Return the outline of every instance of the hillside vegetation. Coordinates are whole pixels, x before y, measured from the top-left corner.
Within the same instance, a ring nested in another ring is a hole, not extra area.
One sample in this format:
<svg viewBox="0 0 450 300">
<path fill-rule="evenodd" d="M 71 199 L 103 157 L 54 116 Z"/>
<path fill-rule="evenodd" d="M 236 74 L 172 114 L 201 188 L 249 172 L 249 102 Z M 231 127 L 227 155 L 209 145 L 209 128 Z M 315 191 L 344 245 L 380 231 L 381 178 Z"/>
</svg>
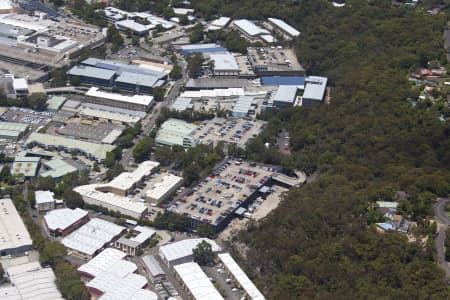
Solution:
<svg viewBox="0 0 450 300">
<path fill-rule="evenodd" d="M 315 181 L 292 191 L 275 211 L 259 225 L 253 225 L 236 239 L 250 247 L 246 257 L 247 269 L 270 299 L 447 299 L 448 293 L 443 272 L 437 267 L 434 258 L 434 227 L 429 224 L 433 200 L 450 192 L 450 142 L 448 125 L 439 121 L 436 115 L 425 107 L 414 109 L 407 100 L 411 93 L 407 80 L 408 71 L 417 66 L 425 66 L 429 60 L 436 59 L 446 64 L 441 33 L 447 21 L 446 13 L 431 17 L 421 9 L 391 8 L 391 1 L 347 1 L 346 8 L 334 8 L 326 1 L 319 0 L 289 1 L 256 1 L 252 0 L 230 1 L 194 0 L 193 4 L 199 13 L 208 18 L 220 15 L 258 19 L 275 16 L 285 19 L 303 32 L 295 47 L 301 62 L 311 74 L 328 76 L 332 85 L 331 104 L 319 107 L 284 110 L 268 117 L 270 126 L 248 149 L 248 158 L 283 164 L 287 168 L 299 168 L 311 173 L 318 170 L 320 174 Z M 381 218 L 370 208 L 370 203 L 380 200 L 391 200 L 397 190 L 408 191 L 410 198 L 400 204 L 400 212 L 419 223 L 418 236 L 431 233 L 425 246 L 407 242 L 406 237 L 398 234 L 379 235 L 375 233 L 374 223 Z M 290 157 L 278 154 L 275 147 L 265 149 L 264 142 L 274 143 L 277 132 L 283 128 L 289 129 L 293 153 Z"/>
</svg>

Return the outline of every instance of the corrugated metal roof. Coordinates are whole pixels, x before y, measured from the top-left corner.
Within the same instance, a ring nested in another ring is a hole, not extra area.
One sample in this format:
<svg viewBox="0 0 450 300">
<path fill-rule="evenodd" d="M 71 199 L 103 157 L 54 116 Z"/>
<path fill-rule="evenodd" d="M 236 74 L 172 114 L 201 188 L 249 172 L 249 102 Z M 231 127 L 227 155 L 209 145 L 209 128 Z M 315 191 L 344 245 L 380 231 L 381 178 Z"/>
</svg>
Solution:
<svg viewBox="0 0 450 300">
<path fill-rule="evenodd" d="M 326 91 L 327 81 L 328 79 L 325 77 L 314 76 L 310 76 L 306 78 L 306 83 L 305 90 L 303 96 L 304 99 L 309 99 L 313 100 L 322 101 L 324 97 Z"/>
<path fill-rule="evenodd" d="M 272 99 L 277 102 L 293 103 L 295 101 L 296 97 L 297 90 L 297 86 L 283 85 L 281 85 L 275 93 Z"/>
<path fill-rule="evenodd" d="M 295 37 L 300 35 L 300 32 L 290 25 L 288 24 L 284 21 L 280 19 L 274 18 L 268 18 L 268 20 L 284 31 L 290 35 L 290 36 Z"/>
<path fill-rule="evenodd" d="M 154 277 L 165 275 L 165 273 L 164 271 L 155 257 L 151 255 L 147 255 L 142 257 L 141 258 L 145 266 L 150 273 L 151 276 Z"/>
<path fill-rule="evenodd" d="M 69 75 L 76 76 L 82 76 L 96 78 L 105 80 L 109 80 L 114 77 L 115 73 L 114 71 L 109 70 L 95 67 L 85 66 L 74 66 L 69 70 L 67 74 Z"/>
<path fill-rule="evenodd" d="M 235 25 L 250 36 L 255 36 L 263 34 L 269 34 L 271 33 L 267 30 L 260 27 L 254 23 L 246 19 L 242 19 L 240 20 L 235 20 L 234 23 Z"/>
<path fill-rule="evenodd" d="M 283 85 L 291 85 L 304 86 L 305 82 L 305 77 L 301 76 L 264 76 L 261 78 L 263 86 L 264 85 L 272 86 Z"/>
<path fill-rule="evenodd" d="M 228 271 L 232 274 L 234 278 L 245 291 L 249 295 L 249 299 L 256 300 L 264 300 L 265 298 L 261 292 L 257 288 L 254 284 L 231 256 L 229 253 L 221 253 L 223 254 L 218 254 L 218 256 L 225 266 Z"/>
<path fill-rule="evenodd" d="M 174 266 L 175 270 L 186 286 L 189 290 L 193 297 L 197 300 L 220 300 L 224 299 L 211 282 L 206 275 L 202 270 L 198 264 L 191 262 Z"/>
</svg>

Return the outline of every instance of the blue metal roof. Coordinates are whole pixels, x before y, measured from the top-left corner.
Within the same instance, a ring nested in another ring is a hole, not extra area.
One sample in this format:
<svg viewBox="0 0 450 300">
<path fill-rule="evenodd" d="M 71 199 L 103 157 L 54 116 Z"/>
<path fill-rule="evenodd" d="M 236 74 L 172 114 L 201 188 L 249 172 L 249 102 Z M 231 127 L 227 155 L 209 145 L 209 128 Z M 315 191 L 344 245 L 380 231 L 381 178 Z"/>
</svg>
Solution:
<svg viewBox="0 0 450 300">
<path fill-rule="evenodd" d="M 21 8 L 27 11 L 40 11 L 46 13 L 49 17 L 54 18 L 58 17 L 59 15 L 60 14 L 56 11 L 46 6 L 38 1 L 34 0 L 34 1 L 25 2 L 21 2 L 20 5 Z"/>
<path fill-rule="evenodd" d="M 290 85 L 303 86 L 305 83 L 305 77 L 301 76 L 264 76 L 260 78 L 262 79 L 262 85 L 276 86 L 281 85 Z"/>
</svg>

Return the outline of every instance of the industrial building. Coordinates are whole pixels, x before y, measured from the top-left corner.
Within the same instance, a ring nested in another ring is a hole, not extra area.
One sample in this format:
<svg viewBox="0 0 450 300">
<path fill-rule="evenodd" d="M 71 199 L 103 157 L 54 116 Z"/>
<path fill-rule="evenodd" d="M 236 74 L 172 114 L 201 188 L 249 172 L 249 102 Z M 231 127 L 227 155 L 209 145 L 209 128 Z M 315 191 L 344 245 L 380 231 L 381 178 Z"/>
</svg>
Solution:
<svg viewBox="0 0 450 300">
<path fill-rule="evenodd" d="M 40 171 L 39 176 L 42 177 L 47 177 L 49 176 L 56 180 L 62 179 L 61 178 L 65 175 L 80 171 L 78 169 L 69 163 L 64 159 L 58 156 L 55 156 L 49 160 L 43 161 L 42 164 L 43 167 Z"/>
<path fill-rule="evenodd" d="M 71 250 L 73 254 L 83 258 L 91 258 L 97 254 L 107 244 L 116 240 L 126 229 L 126 228 L 98 218 L 94 218 L 62 239 L 62 244 Z"/>
<path fill-rule="evenodd" d="M 117 249 L 107 248 L 87 263 L 79 267 L 78 270 L 84 277 L 92 278 L 86 285 L 91 293 L 98 299 L 109 300 L 157 300 L 158 298 L 155 293 L 146 289 L 147 285 L 147 279 L 143 276 L 134 273 L 139 269 L 133 262 L 124 260 L 126 254 Z"/>
<path fill-rule="evenodd" d="M 219 253 L 218 257 L 222 263 L 224 271 L 228 274 L 236 286 L 242 289 L 242 294 L 240 298 L 245 297 L 245 299 L 254 300 L 265 300 L 264 296 L 258 289 L 236 262 L 229 253 Z"/>
<path fill-rule="evenodd" d="M 0 298 L 6 300 L 27 300 L 31 299 L 40 300 L 64 300 L 55 283 L 56 279 L 54 272 L 50 267 L 42 268 L 38 262 L 30 262 L 28 263 L 7 267 L 5 272 L 9 279 L 10 285 L 0 287 Z"/>
<path fill-rule="evenodd" d="M 251 86 L 251 82 L 249 80 L 240 78 L 199 78 L 193 79 L 195 78 L 190 78 L 186 84 L 186 90 L 191 91 L 209 89 L 216 89 L 239 88 L 245 88 Z"/>
<path fill-rule="evenodd" d="M 158 168 L 160 164 L 154 161 L 145 161 L 140 163 L 138 167 L 132 172 L 123 172 L 116 177 L 110 182 L 106 184 L 98 185 L 97 190 L 104 192 L 110 192 L 120 196 L 124 196 L 139 183 L 145 180 Z"/>
<path fill-rule="evenodd" d="M 107 144 L 101 144 L 84 141 L 48 134 L 34 132 L 31 133 L 25 144 L 31 147 L 36 146 L 40 146 L 47 150 L 53 150 L 64 151 L 70 153 L 78 153 L 92 160 L 102 162 L 106 157 L 107 152 L 109 152 L 115 149 L 115 146 Z"/>
<path fill-rule="evenodd" d="M 115 72 L 111 70 L 87 66 L 73 66 L 67 73 L 70 79 L 75 77 L 79 79 L 80 83 L 88 85 L 92 85 L 104 87 L 109 87 L 113 86 L 115 74 Z"/>
<path fill-rule="evenodd" d="M 0 199 L 0 256 L 9 255 L 16 255 L 32 249 L 33 247 L 31 238 L 23 221 L 17 211 L 12 200 L 8 198 Z"/>
<path fill-rule="evenodd" d="M 305 77 L 303 76 L 262 76 L 261 79 L 261 84 L 264 86 L 277 86 L 284 85 L 297 86 L 298 89 L 304 90 L 305 82 Z"/>
<path fill-rule="evenodd" d="M 327 84 L 328 79 L 326 77 L 314 76 L 308 76 L 306 79 L 306 84 L 302 99 L 302 105 L 307 106 L 316 105 L 322 103 L 324 99 L 326 94 Z"/>
<path fill-rule="evenodd" d="M 159 250 L 159 254 L 162 260 L 170 267 L 180 264 L 193 261 L 193 249 L 197 247 L 199 243 L 205 241 L 210 244 L 213 252 L 220 252 L 221 248 L 217 245 L 215 241 L 207 238 L 199 238 L 195 239 L 187 239 L 161 246 Z"/>
<path fill-rule="evenodd" d="M 165 82 L 168 76 L 167 73 L 147 68 L 144 68 L 137 65 L 127 65 L 120 62 L 108 60 L 103 60 L 95 58 L 89 58 L 83 61 L 82 61 L 80 66 L 75 66 L 69 70 L 67 74 L 71 78 L 75 77 L 79 79 L 82 84 L 106 87 L 111 87 L 115 86 L 121 90 L 134 93 L 150 94 L 153 88 L 162 86 Z"/>
<path fill-rule="evenodd" d="M 188 262 L 174 266 L 175 275 L 180 281 L 182 285 L 190 295 L 192 299 L 201 300 L 222 300 L 224 299 L 208 277 L 197 263 L 192 262 Z"/>
<path fill-rule="evenodd" d="M 251 47 L 247 48 L 247 56 L 254 72 L 260 76 L 304 76 L 306 70 L 301 66 L 293 49 L 277 46 L 279 47 Z"/>
<path fill-rule="evenodd" d="M 299 36 L 300 36 L 300 32 L 290 25 L 288 24 L 284 21 L 280 19 L 274 18 L 268 18 L 269 23 L 274 30 L 281 34 L 286 38 L 284 39 L 290 40 Z"/>
<path fill-rule="evenodd" d="M 49 233 L 51 237 L 66 236 L 83 225 L 89 221 L 88 211 L 78 208 L 74 209 L 64 208 L 49 211 L 44 217 L 45 224 Z"/>
<path fill-rule="evenodd" d="M 3 141 L 12 142 L 16 142 L 18 141 L 28 132 L 29 126 L 28 124 L 9 122 L 0 122 L 0 140 Z"/>
<path fill-rule="evenodd" d="M 208 55 L 210 60 L 214 62 L 213 69 L 213 75 L 216 77 L 238 77 L 240 72 L 240 67 L 239 67 L 235 58 L 231 53 L 227 52 L 223 53 L 212 53 Z"/>
<path fill-rule="evenodd" d="M 71 59 L 75 58 L 85 51 L 97 47 L 105 42 L 106 34 L 100 30 L 100 28 L 80 23 L 75 24 L 70 22 L 59 22 L 59 17 L 48 18 L 49 11 L 32 14 L 16 13 L 0 15 L 0 68 L 7 70 L 14 70 L 15 75 L 24 78 L 28 78 L 28 81 L 32 83 L 45 81 L 49 78 L 49 73 L 52 69 L 62 67 L 69 64 Z M 32 2 L 22 2 L 21 5 L 29 8 L 31 3 L 35 4 L 40 2 L 34 1 Z"/>
<path fill-rule="evenodd" d="M 145 95 L 134 95 L 130 96 L 107 92 L 99 90 L 100 89 L 96 87 L 92 87 L 86 92 L 85 97 L 86 95 L 85 101 L 96 104 L 115 107 L 130 110 L 136 110 L 145 112 L 149 110 L 153 103 L 153 96 Z"/>
<path fill-rule="evenodd" d="M 126 20 L 122 20 L 115 22 L 115 24 L 116 28 L 122 31 L 128 31 L 128 30 L 134 34 L 134 35 L 142 37 L 148 35 L 149 31 L 155 26 L 149 25 L 144 25 L 135 21 L 136 20 L 130 19 L 124 19 Z"/>
<path fill-rule="evenodd" d="M 50 96 L 47 101 L 47 105 L 46 109 L 47 111 L 56 112 L 61 108 L 67 99 L 67 98 L 63 96 L 59 96 L 53 95 L 54 96 Z"/>
<path fill-rule="evenodd" d="M 150 188 L 146 192 L 146 201 L 152 203 L 159 203 L 165 201 L 169 197 L 181 186 L 183 182 L 183 178 L 175 175 L 169 174 L 165 174 L 151 181 Z"/>
<path fill-rule="evenodd" d="M 297 96 L 297 90 L 298 90 L 297 86 L 284 85 L 280 85 L 277 91 L 275 92 L 270 100 L 271 101 L 274 108 L 282 109 L 283 108 L 288 108 L 294 106 Z"/>
<path fill-rule="evenodd" d="M 252 106 L 254 106 L 254 98 L 250 96 L 243 96 L 239 97 L 235 104 L 233 106 L 231 113 L 232 117 L 237 118 L 243 118 L 247 117 L 249 113 L 253 113 L 254 115 L 254 110 L 252 110 Z"/>
<path fill-rule="evenodd" d="M 186 56 L 190 55 L 194 53 L 204 53 L 225 52 L 228 50 L 227 49 L 217 44 L 213 43 L 209 43 L 205 44 L 192 44 L 180 46 L 180 53 Z"/>
<path fill-rule="evenodd" d="M 38 213 L 47 211 L 51 210 L 55 208 L 55 204 L 54 193 L 50 191 L 35 191 L 35 203 L 36 201 L 35 207 Z"/>
<path fill-rule="evenodd" d="M 141 260 L 147 273 L 149 276 L 152 283 L 162 280 L 166 278 L 166 274 L 159 263 L 157 259 L 152 255 L 146 255 L 141 257 Z"/>
<path fill-rule="evenodd" d="M 109 210 L 119 212 L 124 215 L 137 219 L 141 218 L 147 211 L 148 207 L 143 203 L 137 201 L 133 201 L 129 198 L 124 196 L 117 195 L 113 193 L 109 192 L 102 192 L 98 190 L 99 184 L 90 184 L 76 187 L 73 190 L 81 195 L 85 203 L 92 205 L 100 206 Z"/>
<path fill-rule="evenodd" d="M 231 20 L 231 18 L 227 17 L 221 17 L 219 18 L 214 20 L 210 22 L 209 26 L 207 27 L 207 31 L 215 31 L 220 30 L 226 28 L 229 24 Z"/>
<path fill-rule="evenodd" d="M 17 176 L 21 175 L 25 177 L 25 178 L 29 178 L 36 177 L 40 166 L 40 157 L 29 157 L 21 154 L 17 154 L 14 160 L 11 171 L 12 175 Z"/>
<path fill-rule="evenodd" d="M 268 30 L 264 29 L 257 25 L 253 22 L 245 19 L 242 19 L 238 20 L 234 20 L 233 22 L 233 26 L 241 32 L 245 38 L 249 40 L 251 42 L 255 42 L 259 40 L 261 40 L 268 43 L 272 43 L 276 41 L 275 40 Z"/>
<path fill-rule="evenodd" d="M 196 125 L 188 123 L 184 121 L 176 119 L 169 119 L 162 124 L 159 129 L 155 139 L 156 144 L 160 146 L 171 146 L 176 145 L 188 148 L 189 147 L 193 147 L 198 144 L 198 141 L 193 139 L 190 135 L 197 127 Z"/>
<path fill-rule="evenodd" d="M 137 226 L 131 230 L 133 236 L 128 238 L 124 237 L 119 238 L 114 244 L 114 247 L 124 252 L 129 256 L 137 256 L 137 250 L 145 245 L 156 233 L 155 231 L 143 226 Z"/>
</svg>

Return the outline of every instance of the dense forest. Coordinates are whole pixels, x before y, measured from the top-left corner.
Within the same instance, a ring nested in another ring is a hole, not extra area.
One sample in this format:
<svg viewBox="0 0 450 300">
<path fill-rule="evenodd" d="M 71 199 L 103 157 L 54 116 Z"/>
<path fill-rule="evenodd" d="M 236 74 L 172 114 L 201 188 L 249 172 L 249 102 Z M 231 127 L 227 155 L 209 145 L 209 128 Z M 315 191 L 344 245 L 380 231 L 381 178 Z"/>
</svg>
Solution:
<svg viewBox="0 0 450 300">
<path fill-rule="evenodd" d="M 407 79 L 408 72 L 417 66 L 425 66 L 432 59 L 447 65 L 441 35 L 448 18 L 445 11 L 432 17 L 421 8 L 391 7 L 391 1 L 347 1 L 346 8 L 336 8 L 323 0 L 283 1 L 229 0 L 193 0 L 193 4 L 198 14 L 210 20 L 220 15 L 258 19 L 274 16 L 282 18 L 299 28 L 302 33 L 295 46 L 300 61 L 310 74 L 329 76 L 331 87 L 331 104 L 318 107 L 285 110 L 267 117 L 269 121 L 268 129 L 248 147 L 248 158 L 283 164 L 287 167 L 304 169 L 310 174 L 317 171 L 319 175 L 316 180 L 290 192 L 280 206 L 261 223 L 252 225 L 235 240 L 248 246 L 246 257 L 247 268 L 269 299 L 446 299 L 449 294 L 442 271 L 435 265 L 433 228 L 429 224 L 433 200 L 450 192 L 450 150 L 449 127 L 426 107 L 413 108 L 407 100 L 411 92 Z M 429 233 L 428 243 L 407 243 L 406 237 L 399 234 L 380 235 L 375 232 L 373 222 L 377 219 L 369 205 L 378 200 L 391 200 L 398 189 L 405 191 L 411 196 L 402 205 L 401 212 L 418 222 L 424 236 Z M 284 128 L 290 132 L 292 156 L 278 154 L 275 147 L 264 148 L 265 141 L 274 144 L 277 133 Z"/>
</svg>

